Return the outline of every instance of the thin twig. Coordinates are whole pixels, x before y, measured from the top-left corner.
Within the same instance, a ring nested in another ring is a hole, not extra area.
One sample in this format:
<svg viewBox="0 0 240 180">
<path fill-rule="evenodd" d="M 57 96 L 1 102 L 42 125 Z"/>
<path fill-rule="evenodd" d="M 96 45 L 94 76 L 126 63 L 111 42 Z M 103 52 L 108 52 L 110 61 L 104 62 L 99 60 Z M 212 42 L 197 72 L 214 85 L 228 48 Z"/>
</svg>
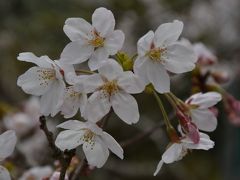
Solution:
<svg viewBox="0 0 240 180">
<path fill-rule="evenodd" d="M 138 134 L 132 138 L 124 141 L 120 143 L 122 147 L 123 148 L 127 148 L 127 147 L 136 143 L 149 136 L 157 130 L 165 125 L 163 121 L 157 124 L 153 127 L 145 131 Z M 174 117 L 174 113 L 172 113 L 169 115 L 169 119 L 172 120 Z"/>
<path fill-rule="evenodd" d="M 52 149 L 53 155 L 54 158 L 59 160 L 61 164 L 61 167 L 60 176 L 59 180 L 63 180 L 65 179 L 65 175 L 68 167 L 70 163 L 72 158 L 75 154 L 75 149 L 68 151 L 67 150 L 63 152 L 57 147 L 55 146 L 53 133 L 50 131 L 49 130 L 46 123 L 46 119 L 45 116 L 40 116 L 39 120 L 40 122 L 40 128 L 42 129 L 46 136 L 50 147 Z"/>
<path fill-rule="evenodd" d="M 158 129 L 162 127 L 163 125 L 164 127 L 164 123 L 162 122 L 160 123 L 159 123 L 155 126 L 144 132 L 142 132 L 136 135 L 132 138 L 124 141 L 120 143 L 123 149 L 124 148 L 125 148 L 129 146 L 138 142 L 146 137 L 150 136 L 150 135 Z"/>
</svg>

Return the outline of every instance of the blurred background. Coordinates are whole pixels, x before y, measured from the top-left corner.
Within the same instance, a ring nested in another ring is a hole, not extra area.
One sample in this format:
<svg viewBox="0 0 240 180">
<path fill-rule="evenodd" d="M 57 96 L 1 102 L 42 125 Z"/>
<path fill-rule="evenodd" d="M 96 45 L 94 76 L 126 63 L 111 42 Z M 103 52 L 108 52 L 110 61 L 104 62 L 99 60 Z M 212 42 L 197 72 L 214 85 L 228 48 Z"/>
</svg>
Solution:
<svg viewBox="0 0 240 180">
<path fill-rule="evenodd" d="M 221 86 L 236 98 L 235 101 L 240 98 L 240 23 L 240 0 L 105 0 L 16 0 L 0 0 L 0 119 L 1 131 L 14 127 L 19 130 L 19 140 L 15 155 L 4 164 L 12 172 L 14 179 L 19 179 L 25 171 L 33 167 L 42 167 L 49 164 L 53 170 L 57 166 L 50 157 L 44 135 L 38 129 L 36 115 L 38 111 L 38 104 L 36 99 L 30 99 L 16 84 L 17 77 L 28 69 L 33 64 L 19 62 L 16 58 L 20 52 L 32 52 L 39 56 L 47 55 L 52 59 L 58 59 L 63 49 L 69 40 L 62 30 L 65 20 L 70 17 L 81 17 L 91 22 L 91 16 L 95 9 L 102 6 L 111 10 L 115 16 L 117 29 L 122 29 L 126 36 L 123 50 L 131 55 L 136 54 L 136 44 L 138 39 L 150 30 L 155 30 L 160 24 L 178 19 L 184 22 L 184 28 L 182 37 L 189 39 L 191 43 L 204 43 L 218 59 L 218 64 L 215 69 L 226 72 L 229 77 L 229 81 Z M 95 170 L 81 179 L 116 180 L 148 180 L 153 179 L 176 180 L 240 180 L 240 132 L 239 123 L 230 123 L 228 114 L 224 110 L 224 105 L 219 103 L 219 122 L 217 130 L 209 135 L 216 143 L 214 150 L 206 151 L 194 151 L 187 156 L 183 160 L 169 165 L 165 165 L 157 177 L 153 177 L 152 175 L 168 143 L 167 137 L 164 129 L 158 129 L 149 136 L 134 144 L 126 147 L 125 152 L 125 159 L 121 161 L 112 155 L 103 168 Z M 112 134 L 118 141 L 122 142 L 152 127 L 162 119 L 154 99 L 149 95 L 137 95 L 142 118 L 138 124 L 131 126 L 126 125 L 112 116 L 106 130 Z M 191 94 L 191 72 L 184 75 L 172 78 L 172 90 L 183 100 Z M 53 130 L 56 123 L 62 120 L 60 116 L 48 124 Z M 167 105 L 169 111 L 171 113 L 171 107 Z M 14 120 L 19 121 L 16 125 Z"/>
</svg>

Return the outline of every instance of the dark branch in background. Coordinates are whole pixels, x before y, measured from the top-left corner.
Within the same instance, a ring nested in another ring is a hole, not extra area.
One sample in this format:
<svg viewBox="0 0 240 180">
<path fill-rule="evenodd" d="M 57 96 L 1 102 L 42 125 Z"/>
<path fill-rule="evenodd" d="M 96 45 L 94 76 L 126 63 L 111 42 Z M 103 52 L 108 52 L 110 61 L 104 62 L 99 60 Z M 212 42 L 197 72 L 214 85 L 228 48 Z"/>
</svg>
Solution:
<svg viewBox="0 0 240 180">
<path fill-rule="evenodd" d="M 49 130 L 46 123 L 46 119 L 45 116 L 40 116 L 39 120 L 40 122 L 40 128 L 42 129 L 46 136 L 50 147 L 53 153 L 53 156 L 54 158 L 59 160 L 61 165 L 60 177 L 59 180 L 63 180 L 65 179 L 65 175 L 68 167 L 70 163 L 72 158 L 75 154 L 75 149 L 68 151 L 66 151 L 62 152 L 59 148 L 55 146 L 55 140 L 52 132 L 50 131 Z"/>
<path fill-rule="evenodd" d="M 153 133 L 158 129 L 164 126 L 164 122 L 160 122 L 162 123 L 159 123 L 155 126 L 144 132 L 142 132 L 136 135 L 132 138 L 124 141 L 119 144 L 121 145 L 123 149 L 129 146 L 138 142 L 146 137 L 150 136 Z"/>
<path fill-rule="evenodd" d="M 119 144 L 121 145 L 123 149 L 128 147 L 129 146 L 134 144 L 149 136 L 153 133 L 158 129 L 164 126 L 165 125 L 163 121 L 161 121 L 161 122 L 157 124 L 151 128 L 145 131 L 138 134 L 132 138 L 122 142 Z M 174 117 L 174 113 L 172 113 L 169 115 L 169 119 L 172 120 Z"/>
</svg>

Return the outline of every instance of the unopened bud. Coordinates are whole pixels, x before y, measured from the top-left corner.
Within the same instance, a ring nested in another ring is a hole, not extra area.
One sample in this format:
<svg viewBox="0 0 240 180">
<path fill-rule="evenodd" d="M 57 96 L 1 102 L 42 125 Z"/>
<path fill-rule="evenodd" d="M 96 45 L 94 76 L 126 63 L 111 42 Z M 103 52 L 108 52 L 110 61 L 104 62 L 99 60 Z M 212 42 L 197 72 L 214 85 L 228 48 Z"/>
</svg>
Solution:
<svg viewBox="0 0 240 180">
<path fill-rule="evenodd" d="M 192 122 L 190 117 L 182 112 L 178 110 L 176 114 L 179 120 L 181 126 L 185 134 L 196 144 L 198 144 L 200 140 L 199 130 L 198 129 L 196 125 Z"/>
<path fill-rule="evenodd" d="M 119 51 L 116 55 L 117 60 L 123 68 L 124 71 L 129 71 L 133 69 L 133 61 L 126 53 L 122 52 Z"/>
</svg>

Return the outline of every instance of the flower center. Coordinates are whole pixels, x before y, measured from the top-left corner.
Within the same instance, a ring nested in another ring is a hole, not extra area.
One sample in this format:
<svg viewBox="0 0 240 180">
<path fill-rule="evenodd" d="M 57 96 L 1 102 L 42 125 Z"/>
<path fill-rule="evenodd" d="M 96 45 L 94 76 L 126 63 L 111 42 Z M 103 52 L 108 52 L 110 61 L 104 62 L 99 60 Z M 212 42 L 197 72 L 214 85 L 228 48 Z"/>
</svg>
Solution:
<svg viewBox="0 0 240 180">
<path fill-rule="evenodd" d="M 70 98 L 78 98 L 82 95 L 80 94 L 82 93 L 78 92 L 75 91 L 73 86 L 69 86 L 68 88 L 67 86 L 66 92 L 67 90 L 67 94 L 68 94 Z"/>
<path fill-rule="evenodd" d="M 55 70 L 51 69 L 41 69 L 37 70 L 37 71 L 39 79 L 40 83 L 41 81 L 40 85 L 48 85 L 48 83 L 51 79 L 52 80 L 56 79 L 56 74 Z"/>
<path fill-rule="evenodd" d="M 94 134 L 90 129 L 86 129 L 85 133 L 84 134 L 81 138 L 81 140 L 82 140 L 88 143 L 89 144 L 93 145 L 94 143 L 95 132 Z"/>
<path fill-rule="evenodd" d="M 166 49 L 164 48 L 152 48 L 147 54 L 147 55 L 151 60 L 156 61 L 162 61 L 162 56 Z"/>
<path fill-rule="evenodd" d="M 101 47 L 103 47 L 105 38 L 101 37 L 99 34 L 95 29 L 93 33 L 94 37 L 93 39 L 89 41 L 89 45 L 90 44 L 96 48 Z"/>
<path fill-rule="evenodd" d="M 110 96 L 117 92 L 119 89 L 118 84 L 117 86 L 117 81 L 115 80 L 111 81 L 108 81 L 103 85 L 100 87 L 101 91 L 102 89 L 105 95 Z"/>
</svg>

